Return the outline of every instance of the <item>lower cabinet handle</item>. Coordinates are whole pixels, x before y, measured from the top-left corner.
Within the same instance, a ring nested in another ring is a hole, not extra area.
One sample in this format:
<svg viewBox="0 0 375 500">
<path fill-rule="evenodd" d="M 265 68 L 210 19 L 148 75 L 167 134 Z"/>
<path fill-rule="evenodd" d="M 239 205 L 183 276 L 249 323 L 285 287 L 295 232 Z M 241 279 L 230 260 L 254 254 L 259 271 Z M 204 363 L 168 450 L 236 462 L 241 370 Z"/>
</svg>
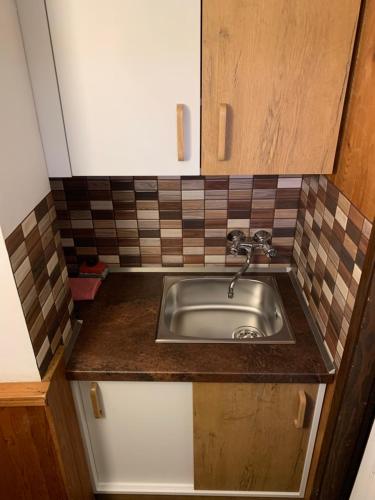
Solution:
<svg viewBox="0 0 375 500">
<path fill-rule="evenodd" d="M 99 387 L 97 383 L 96 382 L 92 382 L 90 386 L 90 395 L 94 417 L 98 419 L 99 418 L 103 418 L 104 414 L 102 408 L 101 409 L 98 393 Z"/>
<path fill-rule="evenodd" d="M 301 390 L 298 391 L 298 396 L 299 402 L 297 418 L 294 421 L 295 426 L 298 430 L 299 429 L 303 428 L 304 424 L 306 410 L 307 402 L 305 391 Z"/>
<path fill-rule="evenodd" d="M 220 104 L 219 109 L 219 118 L 218 141 L 218 161 L 224 161 L 226 157 L 226 137 L 227 115 L 227 104 Z"/>
<path fill-rule="evenodd" d="M 178 161 L 184 161 L 185 157 L 184 131 L 184 105 L 182 104 L 177 104 L 177 157 Z"/>
</svg>

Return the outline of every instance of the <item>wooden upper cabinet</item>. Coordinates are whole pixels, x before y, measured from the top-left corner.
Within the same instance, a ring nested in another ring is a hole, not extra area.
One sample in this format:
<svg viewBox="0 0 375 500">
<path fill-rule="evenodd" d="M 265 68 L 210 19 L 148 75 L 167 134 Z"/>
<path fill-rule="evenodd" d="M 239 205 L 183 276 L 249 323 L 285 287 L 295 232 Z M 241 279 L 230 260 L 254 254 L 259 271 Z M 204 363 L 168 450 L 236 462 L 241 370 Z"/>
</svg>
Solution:
<svg viewBox="0 0 375 500">
<path fill-rule="evenodd" d="M 46 0 L 46 5 L 71 165 L 73 175 L 198 175 L 200 163 L 200 0 Z"/>
<path fill-rule="evenodd" d="M 203 0 L 202 105 L 202 174 L 255 174 L 328 173 L 332 170 L 356 29 L 360 0 Z"/>
</svg>

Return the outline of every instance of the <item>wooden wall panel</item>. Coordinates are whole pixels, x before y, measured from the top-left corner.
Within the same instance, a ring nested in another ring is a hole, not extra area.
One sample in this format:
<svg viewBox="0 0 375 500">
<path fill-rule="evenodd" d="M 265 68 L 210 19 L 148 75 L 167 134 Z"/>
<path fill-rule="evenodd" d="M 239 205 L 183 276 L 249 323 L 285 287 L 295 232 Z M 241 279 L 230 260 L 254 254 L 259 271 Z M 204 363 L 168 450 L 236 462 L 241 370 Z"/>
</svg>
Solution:
<svg viewBox="0 0 375 500">
<path fill-rule="evenodd" d="M 40 383 L 10 383 L 0 384 L 0 500 L 92 500 L 93 495 L 81 437 L 69 383 L 65 378 L 64 358 L 63 357 L 64 349 L 60 346 L 52 361 L 45 377 Z"/>
<path fill-rule="evenodd" d="M 363 20 L 358 43 L 358 50 L 354 68 L 352 81 L 346 116 L 334 175 L 330 176 L 333 182 L 371 222 L 375 216 L 375 1 L 367 0 L 364 4 Z"/>
<path fill-rule="evenodd" d="M 49 427 L 45 412 L 43 407 L 8 407 L 0 409 L 0 499 L 35 500 L 68 499 L 66 494 L 63 480 L 57 460 L 54 443 L 49 432 Z"/>
</svg>

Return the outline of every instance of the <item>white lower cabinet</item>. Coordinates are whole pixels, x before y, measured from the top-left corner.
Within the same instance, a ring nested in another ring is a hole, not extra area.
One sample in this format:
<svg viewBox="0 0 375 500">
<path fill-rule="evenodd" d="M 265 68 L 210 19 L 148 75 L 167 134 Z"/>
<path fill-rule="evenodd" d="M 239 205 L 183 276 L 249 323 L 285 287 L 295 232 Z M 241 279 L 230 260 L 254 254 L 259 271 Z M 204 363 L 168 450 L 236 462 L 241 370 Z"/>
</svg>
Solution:
<svg viewBox="0 0 375 500">
<path fill-rule="evenodd" d="M 98 493 L 151 493 L 244 496 L 262 498 L 303 498 L 312 457 L 325 389 L 325 384 L 208 384 L 184 382 L 169 382 L 75 381 L 71 384 L 89 462 L 94 490 Z"/>
<path fill-rule="evenodd" d="M 97 399 L 103 413 L 102 418 L 95 418 L 90 394 L 92 382 L 81 381 L 72 383 L 74 397 L 88 456 L 93 483 L 96 492 L 179 492 L 193 489 L 193 436 L 192 383 L 145 382 L 97 382 Z"/>
</svg>

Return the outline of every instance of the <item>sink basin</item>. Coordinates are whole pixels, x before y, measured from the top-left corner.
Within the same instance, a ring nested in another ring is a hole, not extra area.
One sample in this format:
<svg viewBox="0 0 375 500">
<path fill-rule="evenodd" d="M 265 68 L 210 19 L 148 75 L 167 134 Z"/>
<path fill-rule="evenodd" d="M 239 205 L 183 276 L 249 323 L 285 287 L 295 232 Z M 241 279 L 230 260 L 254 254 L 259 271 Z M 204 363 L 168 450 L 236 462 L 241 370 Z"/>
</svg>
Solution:
<svg viewBox="0 0 375 500">
<path fill-rule="evenodd" d="M 228 287 L 232 277 L 204 277 L 168 276 L 164 279 L 164 286 L 156 342 L 212 343 L 294 343 L 295 340 L 285 313 L 276 282 L 273 277 L 264 276 L 254 279 L 242 278 L 236 283 L 233 299 L 228 298 Z"/>
</svg>

